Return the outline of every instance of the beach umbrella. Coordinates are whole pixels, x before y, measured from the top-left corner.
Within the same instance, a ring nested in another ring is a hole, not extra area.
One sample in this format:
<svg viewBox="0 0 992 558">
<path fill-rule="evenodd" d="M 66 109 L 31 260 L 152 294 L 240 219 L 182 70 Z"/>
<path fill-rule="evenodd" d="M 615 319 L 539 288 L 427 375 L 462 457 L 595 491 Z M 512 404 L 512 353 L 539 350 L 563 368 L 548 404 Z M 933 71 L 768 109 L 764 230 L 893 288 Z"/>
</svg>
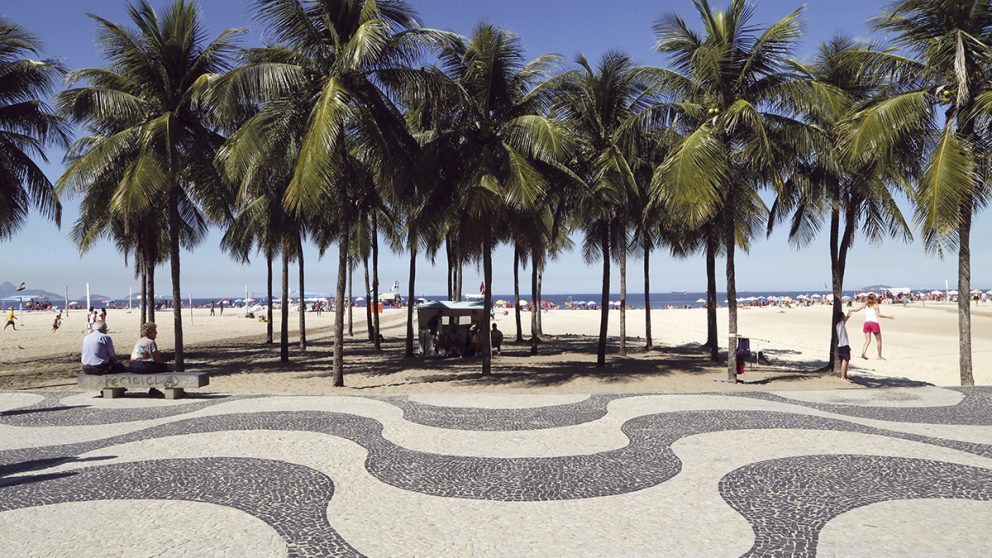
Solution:
<svg viewBox="0 0 992 558">
<path fill-rule="evenodd" d="M 947 292 L 949 293 L 947 294 L 952 295 L 957 295 L 959 294 L 957 290 L 952 290 Z"/>
<path fill-rule="evenodd" d="M 697 303 L 706 303 L 706 300 L 702 298 L 696 300 Z"/>
<path fill-rule="evenodd" d="M 992 295 L 992 290 L 990 290 L 986 292 L 986 294 L 991 295 Z"/>
<path fill-rule="evenodd" d="M 525 300 L 520 300 L 519 305 L 519 306 L 524 307 L 528 306 L 529 304 L 529 302 Z"/>
</svg>

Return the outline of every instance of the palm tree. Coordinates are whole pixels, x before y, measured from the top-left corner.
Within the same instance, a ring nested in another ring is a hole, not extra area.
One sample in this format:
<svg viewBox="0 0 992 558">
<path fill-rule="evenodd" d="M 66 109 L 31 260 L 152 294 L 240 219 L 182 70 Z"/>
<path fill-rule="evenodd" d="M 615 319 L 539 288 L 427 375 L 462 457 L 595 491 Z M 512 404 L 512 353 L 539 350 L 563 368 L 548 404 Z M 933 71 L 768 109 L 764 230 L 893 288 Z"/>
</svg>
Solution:
<svg viewBox="0 0 992 558">
<path fill-rule="evenodd" d="M 749 0 L 733 0 L 727 10 L 713 10 L 707 0 L 693 0 L 704 29 L 700 35 L 675 13 L 663 17 L 655 26 L 658 51 L 669 57 L 674 68 L 666 77 L 666 85 L 674 101 L 673 107 L 686 118 L 687 134 L 654 176 L 660 197 L 680 209 L 690 225 L 701 225 L 718 214 L 725 249 L 729 318 L 728 378 L 736 382 L 737 303 L 734 249 L 738 246 L 739 210 L 761 200 L 755 191 L 764 184 L 782 185 L 780 165 L 811 149 L 816 131 L 799 119 L 802 108 L 830 102 L 831 90 L 813 87 L 791 68 L 788 57 L 801 36 L 800 9 L 763 29 L 753 24 L 754 6 Z"/>
<path fill-rule="evenodd" d="M 333 364 L 334 386 L 343 386 L 344 307 L 353 204 L 348 184 L 359 172 L 347 141 L 352 136 L 362 147 L 390 154 L 379 158 L 385 165 L 378 171 L 389 176 L 401 176 L 410 165 L 407 151 L 412 141 L 405 132 L 401 115 L 381 89 L 411 84 L 418 76 L 407 64 L 448 34 L 420 28 L 409 5 L 401 0 L 388 1 L 360 0 L 333 2 L 309 0 L 254 0 L 256 15 L 276 44 L 251 51 L 249 62 L 218 80 L 211 96 L 229 104 L 259 106 L 259 113 L 238 130 L 245 158 L 237 164 L 247 166 L 254 157 L 265 159 L 286 145 L 297 145 L 284 202 L 290 210 L 306 218 L 319 215 L 338 225 L 338 272 L 335 302 L 335 351 Z"/>
<path fill-rule="evenodd" d="M 827 219 L 829 223 L 829 237 L 834 315 L 842 310 L 842 296 L 847 257 L 859 230 L 871 242 L 878 243 L 887 232 L 889 236 L 910 239 L 913 235 L 891 193 L 903 189 L 907 177 L 918 173 L 918 159 L 914 145 L 905 145 L 894 152 L 892 157 L 876 158 L 866 165 L 844 157 L 839 145 L 844 119 L 850 117 L 857 107 L 869 102 L 889 84 L 880 75 L 858 71 L 858 55 L 874 48 L 845 37 L 838 37 L 820 45 L 819 52 L 809 65 L 796 65 L 809 79 L 834 88 L 845 95 L 826 112 L 812 111 L 805 118 L 823 131 L 828 141 L 808 157 L 797 158 L 793 175 L 785 184 L 770 212 L 769 233 L 777 222 L 784 220 L 790 213 L 789 240 L 798 247 L 806 246 Z M 837 333 L 832 315 L 830 329 L 829 365 L 833 367 L 841 363 L 836 359 Z"/>
<path fill-rule="evenodd" d="M 59 63 L 50 59 L 38 60 L 31 57 L 40 51 L 38 40 L 23 28 L 0 17 L 0 221 L 5 225 L 0 231 L 0 240 L 10 239 L 23 224 L 32 206 L 44 216 L 60 224 L 61 207 L 52 184 L 31 157 L 47 162 L 45 148 L 51 145 L 66 146 L 68 142 L 66 129 L 61 119 L 43 101 L 54 89 L 63 71 Z"/>
<path fill-rule="evenodd" d="M 231 40 L 238 30 L 227 30 L 208 43 L 198 7 L 186 0 L 176 0 L 159 16 L 145 0 L 127 7 L 133 27 L 123 26 L 91 14 L 98 27 L 98 47 L 109 65 L 105 68 L 89 68 L 69 73 L 69 83 L 86 83 L 60 93 L 59 105 L 73 120 L 88 127 L 89 135 L 78 144 L 75 155 L 60 181 L 61 187 L 80 190 L 107 175 L 118 181 L 111 203 L 111 211 L 118 215 L 141 215 L 162 207 L 167 215 L 174 309 L 175 349 L 175 370 L 184 370 L 180 274 L 180 250 L 183 222 L 224 219 L 231 196 L 211 164 L 222 139 L 206 121 L 204 110 L 193 101 L 208 75 L 226 70 L 233 47 Z"/>
<path fill-rule="evenodd" d="M 548 99 L 540 85 L 558 58 L 547 54 L 525 63 L 520 38 L 506 30 L 484 23 L 477 26 L 468 41 L 451 40 L 440 54 L 441 65 L 455 91 L 453 95 L 459 125 L 455 133 L 438 138 L 437 143 L 449 146 L 449 156 L 458 159 L 461 172 L 456 178 L 465 213 L 459 227 L 459 235 L 472 246 L 479 247 L 484 276 L 484 307 L 482 329 L 483 376 L 491 374 L 490 315 L 492 307 L 492 252 L 498 240 L 496 229 L 507 209 L 532 207 L 545 188 L 545 179 L 535 165 L 539 162 L 567 171 L 559 162 L 567 156 L 570 146 L 567 133 L 560 123 L 543 115 Z"/>
<path fill-rule="evenodd" d="M 992 67 L 989 56 L 992 45 L 992 4 L 967 0 L 898 0 L 872 21 L 874 29 L 887 32 L 895 47 L 905 52 L 863 50 L 855 54 L 864 75 L 876 74 L 889 81 L 883 92 L 856 113 L 849 123 L 843 143 L 847 156 L 860 166 L 875 160 L 897 157 L 911 144 L 924 169 L 915 176 L 916 221 L 921 225 L 925 247 L 940 254 L 956 247 L 958 252 L 959 367 L 962 385 L 973 385 L 970 306 L 971 278 L 970 267 L 971 231 L 974 214 L 989 198 L 987 175 L 990 161 L 986 147 L 992 138 L 987 127 L 992 110 Z"/>
<path fill-rule="evenodd" d="M 577 59 L 578 69 L 563 75 L 555 84 L 561 94 L 554 108 L 582 141 L 580 167 L 586 170 L 591 194 L 582 217 L 587 223 L 587 241 L 592 242 L 595 236 L 599 243 L 595 252 L 604 258 L 603 294 L 599 349 L 597 361 L 598 366 L 605 366 L 606 331 L 609 309 L 609 258 L 618 260 L 620 271 L 620 354 L 626 355 L 626 265 L 628 252 L 632 249 L 631 234 L 642 217 L 632 201 L 637 195 L 639 187 L 635 171 L 643 137 L 657 120 L 653 115 L 657 111 L 655 89 L 664 74 L 653 68 L 636 66 L 628 55 L 618 52 L 605 53 L 595 70 L 582 55 Z"/>
</svg>

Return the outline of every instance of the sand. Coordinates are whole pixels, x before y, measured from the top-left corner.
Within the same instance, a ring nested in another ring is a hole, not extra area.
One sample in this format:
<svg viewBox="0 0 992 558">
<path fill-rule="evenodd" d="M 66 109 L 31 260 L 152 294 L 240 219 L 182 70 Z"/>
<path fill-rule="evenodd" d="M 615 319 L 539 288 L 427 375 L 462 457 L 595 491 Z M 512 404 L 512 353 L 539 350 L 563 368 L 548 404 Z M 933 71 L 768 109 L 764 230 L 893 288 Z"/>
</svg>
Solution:
<svg viewBox="0 0 992 558">
<path fill-rule="evenodd" d="M 333 388 L 330 381 L 333 313 L 307 314 L 308 350 L 304 353 L 297 348 L 298 315 L 290 315 L 291 362 L 279 363 L 278 345 L 264 345 L 266 324 L 244 317 L 244 310 L 227 308 L 224 315 L 211 317 L 205 308 L 185 315 L 184 328 L 188 370 L 211 372 L 209 391 L 232 393 L 291 394 L 341 393 L 366 394 L 468 391 L 586 393 L 593 392 L 679 392 L 848 388 L 929 384 L 944 386 L 959 385 L 956 306 L 950 305 L 883 306 L 892 319 L 882 320 L 885 360 L 878 360 L 874 345 L 868 351 L 869 360 L 860 359 L 863 317 L 855 314 L 848 326 L 854 351 L 851 374 L 859 384 L 853 386 L 822 372 L 829 336 L 829 307 L 740 309 L 740 334 L 752 337 L 752 349 L 761 350 L 769 362 L 750 367 L 741 378 L 753 383 L 732 385 L 718 382 L 726 376 L 724 365 L 713 365 L 698 343 L 705 340 L 705 310 L 653 310 L 652 314 L 654 350 L 644 351 L 644 311 L 627 311 L 628 357 L 618 356 L 619 311 L 610 311 L 610 355 L 607 369 L 595 368 L 595 348 L 600 312 L 556 310 L 543 314 L 545 340 L 536 356 L 530 355 L 529 343 L 515 344 L 514 313 L 499 311 L 496 322 L 507 338 L 503 353 L 494 360 L 494 376 L 482 379 L 478 359 L 404 359 L 405 310 L 386 310 L 383 315 L 384 351 L 377 354 L 366 337 L 364 309 L 354 309 L 354 337 L 346 337 L 346 388 Z M 71 312 L 58 332 L 51 332 L 52 313 L 18 313 L 18 331 L 0 331 L 0 389 L 76 389 L 78 350 L 85 328 L 85 312 Z M 992 386 L 992 307 L 977 307 L 972 314 L 975 383 Z M 107 320 L 119 354 L 127 354 L 137 336 L 139 314 L 111 309 Z M 159 346 L 167 355 L 174 345 L 171 311 L 157 315 L 160 326 Z M 721 342 L 726 349 L 726 309 L 718 311 Z M 531 314 L 522 315 L 526 339 Z M 279 316 L 276 312 L 275 339 L 279 340 Z"/>
</svg>

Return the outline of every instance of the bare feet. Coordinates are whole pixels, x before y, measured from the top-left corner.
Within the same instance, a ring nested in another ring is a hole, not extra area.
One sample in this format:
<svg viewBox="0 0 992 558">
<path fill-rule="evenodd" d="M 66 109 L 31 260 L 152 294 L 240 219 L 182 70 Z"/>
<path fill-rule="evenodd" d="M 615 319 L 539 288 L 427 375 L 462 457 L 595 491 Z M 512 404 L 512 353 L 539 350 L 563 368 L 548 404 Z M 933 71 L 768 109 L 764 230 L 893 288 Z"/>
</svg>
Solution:
<svg viewBox="0 0 992 558">
<path fill-rule="evenodd" d="M 863 355 L 862 353 L 861 358 L 865 360 L 869 360 L 869 356 L 868 358 L 864 353 Z"/>
<path fill-rule="evenodd" d="M 881 360 L 887 360 L 883 357 L 881 356 L 877 357 Z"/>
</svg>

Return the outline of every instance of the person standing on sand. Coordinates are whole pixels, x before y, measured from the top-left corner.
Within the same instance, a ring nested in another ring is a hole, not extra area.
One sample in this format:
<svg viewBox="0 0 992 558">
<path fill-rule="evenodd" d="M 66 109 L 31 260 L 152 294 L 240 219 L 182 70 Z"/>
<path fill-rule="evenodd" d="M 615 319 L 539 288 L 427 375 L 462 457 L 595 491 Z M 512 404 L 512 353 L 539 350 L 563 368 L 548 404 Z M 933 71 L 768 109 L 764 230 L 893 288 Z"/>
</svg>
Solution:
<svg viewBox="0 0 992 558">
<path fill-rule="evenodd" d="M 5 324 L 4 331 L 8 327 L 13 327 L 14 331 L 16 331 L 16 326 L 14 322 L 17 319 L 14 314 L 14 309 L 12 305 L 8 312 L 6 326 Z"/>
<path fill-rule="evenodd" d="M 215 316 L 215 305 L 214 301 L 211 301 L 210 306 L 210 311 L 209 315 L 212 317 Z"/>
<path fill-rule="evenodd" d="M 840 360 L 840 379 L 846 382 L 854 383 L 847 376 L 851 354 L 851 348 L 849 343 L 849 339 L 846 327 L 846 321 L 850 318 L 850 314 L 846 314 L 839 310 L 835 315 L 835 326 L 838 341 L 837 356 Z"/>
<path fill-rule="evenodd" d="M 865 341 L 862 353 L 861 358 L 868 360 L 866 354 L 871 342 L 871 335 L 875 336 L 877 343 L 878 358 L 882 360 L 886 360 L 882 355 L 882 339 L 879 321 L 880 318 L 892 319 L 892 316 L 886 316 L 881 314 L 880 306 L 874 293 L 869 294 L 866 302 L 860 306 L 851 310 L 848 315 L 865 309 L 866 313 L 863 329 L 865 336 Z"/>
<path fill-rule="evenodd" d="M 219 302 L 219 315 L 221 316 L 223 315 L 224 307 L 224 302 L 223 300 Z"/>
<path fill-rule="evenodd" d="M 52 332 L 54 333 L 60 328 L 62 320 L 62 311 L 60 310 L 54 320 L 52 326 Z"/>
</svg>

